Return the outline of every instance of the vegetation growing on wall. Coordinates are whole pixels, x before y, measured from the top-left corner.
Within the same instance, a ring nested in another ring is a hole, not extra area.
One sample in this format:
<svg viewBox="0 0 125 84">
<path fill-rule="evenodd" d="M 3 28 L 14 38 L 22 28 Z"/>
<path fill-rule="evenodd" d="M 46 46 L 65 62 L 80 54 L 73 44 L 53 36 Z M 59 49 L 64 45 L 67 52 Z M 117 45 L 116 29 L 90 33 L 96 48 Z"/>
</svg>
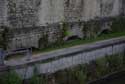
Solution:
<svg viewBox="0 0 125 84">
<path fill-rule="evenodd" d="M 57 39 L 55 43 L 51 43 L 48 41 L 49 35 L 43 35 L 42 38 L 41 37 L 38 43 L 39 45 L 40 50 L 41 48 L 43 52 L 44 51 L 43 49 L 45 49 L 45 50 L 50 48 L 54 48 L 53 49 L 56 47 L 57 48 L 63 48 L 64 45 L 64 48 L 66 44 L 67 46 L 65 47 L 71 47 L 69 46 L 77 45 L 85 43 L 87 43 L 88 39 L 90 43 L 91 41 L 92 43 L 93 39 L 95 40 L 99 38 L 106 38 L 104 37 L 109 38 L 107 37 L 111 38 L 120 36 L 124 36 L 125 28 L 124 29 L 125 25 L 125 18 L 123 17 L 118 17 L 116 18 L 111 18 L 111 22 L 112 22 L 111 28 L 112 32 L 108 33 L 110 34 L 103 35 L 103 31 L 102 33 L 98 35 L 98 33 L 101 29 L 103 23 L 100 22 L 100 20 L 93 20 L 86 22 L 81 22 L 83 26 L 83 31 L 82 31 L 84 35 L 84 38 L 80 40 L 76 40 L 70 43 L 66 41 L 64 43 L 64 38 L 67 36 L 69 36 L 73 34 L 67 30 L 71 28 L 69 28 L 72 23 L 68 23 L 64 22 L 63 23 L 62 31 L 59 31 L 58 34 L 56 33 L 58 35 L 54 35 L 57 36 L 52 38 L 57 38 Z M 7 45 L 7 42 L 8 38 L 6 38 L 6 34 L 7 30 L 5 29 L 4 33 L 1 33 L 2 37 L 0 40 L 1 40 L 0 43 L 3 48 L 3 45 L 5 49 Z"/>
<path fill-rule="evenodd" d="M 62 28 L 63 33 L 63 37 L 68 36 L 69 35 L 68 28 L 69 28 L 68 23 L 63 23 L 63 30 Z"/>
<path fill-rule="evenodd" d="M 125 18 L 123 17 L 117 16 L 119 17 L 113 18 L 105 18 L 101 19 L 101 20 L 97 18 L 97 19 L 85 22 L 81 22 L 83 26 L 82 31 L 84 35 L 84 38 L 82 39 L 88 39 L 86 40 L 91 39 L 97 39 L 104 36 L 110 37 L 107 35 L 111 34 L 109 35 L 115 35 L 115 33 L 120 33 L 118 34 L 125 32 L 125 27 L 124 29 L 125 25 Z M 56 44 L 51 44 L 55 46 L 60 46 L 60 45 L 63 46 L 62 42 L 63 42 L 65 37 L 68 36 L 72 35 L 72 32 L 68 31 L 70 28 L 71 23 L 63 22 L 62 27 L 63 25 L 62 29 L 62 33 L 60 34 L 62 34 L 60 39 L 56 42 L 54 43 Z M 105 29 L 107 28 L 108 30 L 103 32 L 104 28 Z M 64 42 L 64 44 L 66 43 L 68 42 Z M 58 45 L 56 45 L 57 43 Z M 108 26 L 105 26 L 106 25 Z"/>
</svg>

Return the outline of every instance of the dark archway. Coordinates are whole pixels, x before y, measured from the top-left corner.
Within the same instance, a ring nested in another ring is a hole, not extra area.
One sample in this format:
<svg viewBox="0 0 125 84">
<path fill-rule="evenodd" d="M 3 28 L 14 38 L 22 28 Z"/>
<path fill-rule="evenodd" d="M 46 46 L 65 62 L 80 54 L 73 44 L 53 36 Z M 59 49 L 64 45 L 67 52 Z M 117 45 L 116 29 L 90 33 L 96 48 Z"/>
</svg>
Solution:
<svg viewBox="0 0 125 84">
<path fill-rule="evenodd" d="M 43 36 L 43 37 L 39 39 L 38 43 L 39 45 L 39 49 L 42 49 L 47 47 L 48 45 L 48 37 L 47 36 Z"/>
<path fill-rule="evenodd" d="M 111 33 L 111 30 L 109 29 L 105 29 L 101 30 L 98 34 L 100 37 L 102 35 Z"/>
<path fill-rule="evenodd" d="M 65 39 L 65 41 L 70 41 L 78 39 L 81 39 L 79 36 L 75 35 L 71 36 L 67 36 Z"/>
</svg>

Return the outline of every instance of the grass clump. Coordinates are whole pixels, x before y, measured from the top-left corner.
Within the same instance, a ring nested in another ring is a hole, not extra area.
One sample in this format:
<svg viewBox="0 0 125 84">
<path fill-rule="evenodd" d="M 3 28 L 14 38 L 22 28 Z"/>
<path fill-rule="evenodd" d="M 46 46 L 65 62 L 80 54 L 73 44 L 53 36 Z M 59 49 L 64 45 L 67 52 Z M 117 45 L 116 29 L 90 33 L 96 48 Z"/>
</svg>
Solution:
<svg viewBox="0 0 125 84">
<path fill-rule="evenodd" d="M 9 71 L 11 72 L 8 72 L 4 74 L 0 77 L 0 84 L 22 84 L 22 79 L 13 71 Z"/>
</svg>

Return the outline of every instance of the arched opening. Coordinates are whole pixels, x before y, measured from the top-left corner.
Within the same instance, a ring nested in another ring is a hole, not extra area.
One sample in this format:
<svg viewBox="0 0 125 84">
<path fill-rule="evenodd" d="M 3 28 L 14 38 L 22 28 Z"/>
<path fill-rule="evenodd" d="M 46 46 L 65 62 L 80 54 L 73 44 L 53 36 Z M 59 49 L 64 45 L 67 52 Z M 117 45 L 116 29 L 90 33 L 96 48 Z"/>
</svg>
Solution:
<svg viewBox="0 0 125 84">
<path fill-rule="evenodd" d="M 105 34 L 109 34 L 110 32 L 110 30 L 109 29 L 105 29 L 100 33 Z"/>
<path fill-rule="evenodd" d="M 48 38 L 47 37 L 43 37 L 39 39 L 38 44 L 39 45 L 38 48 L 41 49 L 42 49 L 48 46 Z"/>
<path fill-rule="evenodd" d="M 78 39 L 82 39 L 76 35 L 72 35 L 74 36 L 67 36 L 65 39 L 65 41 L 70 41 Z"/>
<path fill-rule="evenodd" d="M 98 34 L 99 36 L 102 35 L 103 35 L 111 33 L 111 30 L 109 29 L 105 29 L 101 30 Z"/>
</svg>

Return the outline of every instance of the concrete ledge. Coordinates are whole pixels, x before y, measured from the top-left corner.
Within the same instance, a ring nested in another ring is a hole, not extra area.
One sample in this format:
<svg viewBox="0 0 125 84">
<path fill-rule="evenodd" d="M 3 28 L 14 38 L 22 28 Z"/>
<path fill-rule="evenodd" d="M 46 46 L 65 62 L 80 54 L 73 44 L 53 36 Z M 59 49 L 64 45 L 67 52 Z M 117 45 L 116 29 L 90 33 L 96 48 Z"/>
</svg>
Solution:
<svg viewBox="0 0 125 84">
<path fill-rule="evenodd" d="M 12 62 L 13 61 L 9 62 L 10 61 L 6 62 L 6 65 L 14 67 L 17 67 L 27 65 L 31 65 L 35 63 L 42 62 L 42 61 L 54 59 L 63 57 L 67 57 L 78 53 L 91 51 L 94 50 L 101 48 L 107 47 L 108 46 L 112 46 L 118 44 L 125 43 L 125 36 L 122 37 L 114 38 L 106 40 L 104 40 L 92 43 L 81 45 L 75 46 L 68 48 L 61 49 L 45 53 L 37 54 L 39 55 L 33 56 L 29 59 L 31 60 L 26 61 L 28 60 L 17 60 L 17 61 L 15 60 Z"/>
<path fill-rule="evenodd" d="M 75 46 L 68 48 L 66 48 L 49 52 L 45 53 L 37 54 L 39 55 L 31 57 L 31 59 L 27 61 L 28 60 L 24 59 L 8 61 L 5 62 L 6 65 L 9 66 L 9 70 L 14 70 L 21 78 L 26 79 L 27 79 L 33 76 L 34 72 L 34 69 L 37 69 L 39 74 L 54 73 L 57 71 L 72 67 L 77 66 L 77 65 L 87 63 L 93 60 L 101 58 L 107 55 L 108 56 L 115 54 L 121 53 L 125 51 L 125 36 L 122 37 L 114 38 L 106 40 L 96 42 L 82 45 Z"/>
</svg>

